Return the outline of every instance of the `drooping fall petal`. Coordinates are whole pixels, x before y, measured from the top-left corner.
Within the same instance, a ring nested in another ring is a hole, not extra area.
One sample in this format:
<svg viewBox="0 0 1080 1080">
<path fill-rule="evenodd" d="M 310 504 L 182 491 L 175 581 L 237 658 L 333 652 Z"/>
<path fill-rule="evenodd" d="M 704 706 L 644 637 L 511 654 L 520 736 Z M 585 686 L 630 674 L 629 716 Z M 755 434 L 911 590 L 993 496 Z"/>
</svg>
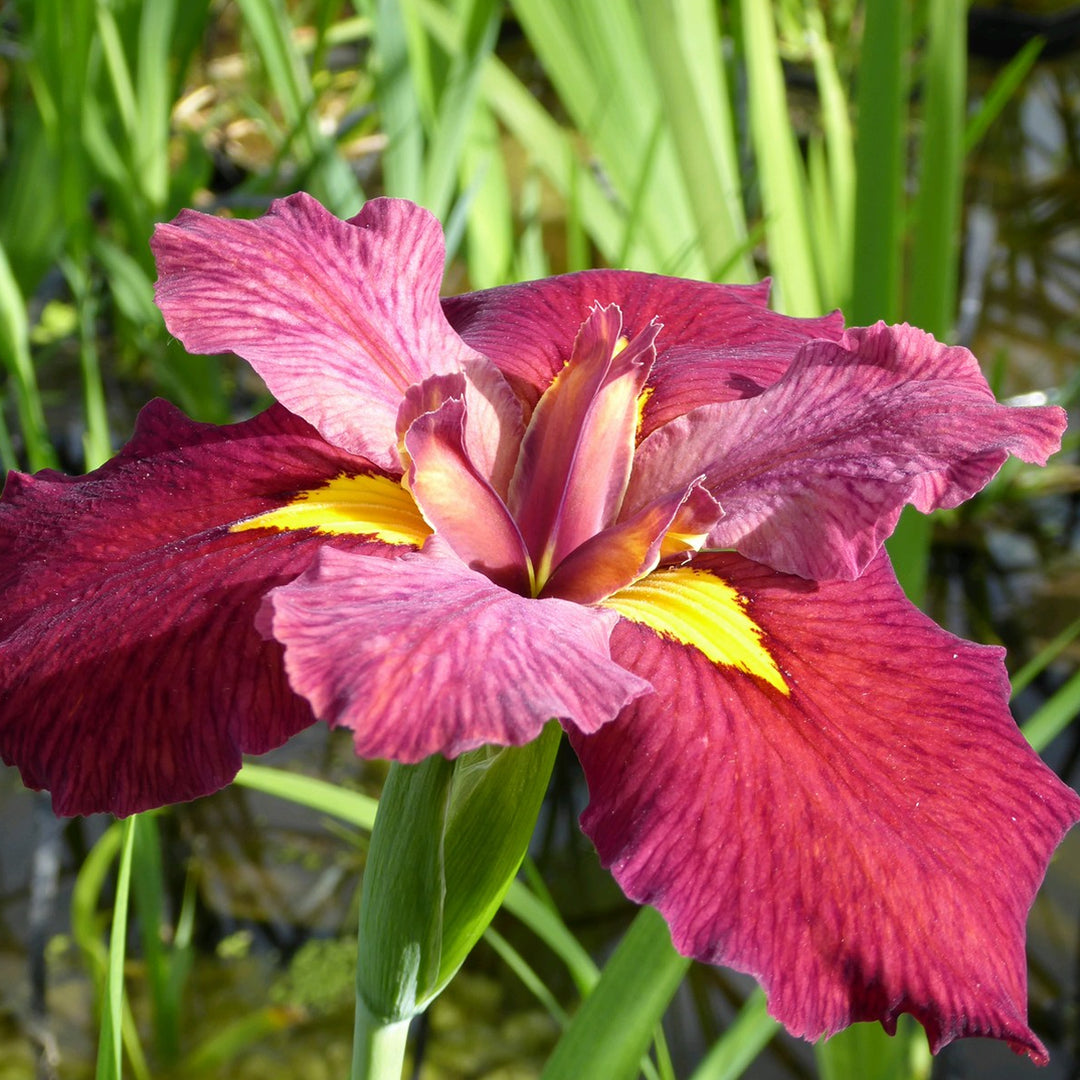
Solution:
<svg viewBox="0 0 1080 1080">
<path fill-rule="evenodd" d="M 311 701 L 318 717 L 353 730 L 358 755 L 413 763 L 437 751 L 451 758 L 483 744 L 519 745 L 534 739 L 548 720 L 557 717 L 576 729 L 592 732 L 615 717 L 624 704 L 649 691 L 649 683 L 610 660 L 607 638 L 616 620 L 612 613 L 557 600 L 532 600 L 515 595 L 468 568 L 433 539 L 423 552 L 391 561 L 325 548 L 312 568 L 291 584 L 271 592 L 260 625 L 285 645 L 285 665 L 293 687 Z"/>
<path fill-rule="evenodd" d="M 818 340 L 801 348 L 783 378 L 754 398 L 702 407 L 657 430 L 639 446 L 624 514 L 701 473 L 726 513 L 709 537 L 710 547 L 732 547 L 779 570 L 814 579 L 855 578 L 873 558 L 907 502 L 924 511 L 956 505 L 983 487 L 1010 454 L 1041 464 L 1058 446 L 1066 415 L 1059 408 L 1010 408 L 997 404 L 970 351 L 942 345 L 918 329 L 879 325 L 847 332 L 839 343 Z"/>
<path fill-rule="evenodd" d="M 782 375 L 800 344 L 815 338 L 839 339 L 844 323 L 839 313 L 816 319 L 794 319 L 767 310 L 768 283 L 748 286 L 719 285 L 629 271 L 591 270 L 443 299 L 444 309 L 451 324 L 471 346 L 492 359 L 531 405 L 571 357 L 577 332 L 595 306 L 619 306 L 625 335 L 632 338 L 655 320 L 663 325 L 642 418 L 641 435 L 703 404 L 755 395 Z"/>
<path fill-rule="evenodd" d="M 156 295 L 169 329 L 192 352 L 234 351 L 250 362 L 279 401 L 314 425 L 327 440 L 386 469 L 398 468 L 393 424 L 405 388 L 433 374 L 460 370 L 477 356 L 449 326 L 438 303 L 445 255 L 441 228 L 431 213 L 403 200 L 378 199 L 367 202 L 356 217 L 342 222 L 304 193 L 276 201 L 265 216 L 253 221 L 230 220 L 184 210 L 172 223 L 158 226 L 152 242 L 159 272 Z"/>
<path fill-rule="evenodd" d="M 681 952 L 754 974 L 769 992 L 770 1011 L 794 1033 L 815 1039 L 861 1020 L 881 1020 L 891 1032 L 901 1011 L 923 1022 L 934 1050 L 962 1035 L 993 1035 L 1043 1063 L 1047 1054 L 1026 1023 L 1025 919 L 1051 852 L 1080 812 L 1080 800 L 1033 754 L 1010 717 L 1001 650 L 972 645 L 942 631 L 903 598 L 884 554 L 854 583 L 813 584 L 729 554 L 698 557 L 693 564 L 738 591 L 784 684 L 708 660 L 699 650 L 653 632 L 642 618 L 622 621 L 612 635 L 612 656 L 651 681 L 655 689 L 594 735 L 570 734 L 589 781 L 590 803 L 582 823 L 628 896 L 662 910 Z"/>
<path fill-rule="evenodd" d="M 58 814 L 110 811 L 123 814 L 195 797 L 225 786 L 239 768 L 241 752 L 261 753 L 282 743 L 313 720 L 309 705 L 289 688 L 281 663 L 281 647 L 258 634 L 253 621 L 266 589 L 299 575 L 329 536 L 309 528 L 245 527 L 244 521 L 288 507 L 300 493 L 322 488 L 336 477 L 371 472 L 370 464 L 329 445 L 306 423 L 278 406 L 245 423 L 220 428 L 193 422 L 161 400 L 142 411 L 135 436 L 120 455 L 87 477 L 72 478 L 48 471 L 29 477 L 11 473 L 0 506 L 0 748 L 5 761 L 17 763 L 28 786 L 49 788 Z M 390 554 L 398 548 L 345 532 L 332 536 L 337 545 Z"/>
</svg>

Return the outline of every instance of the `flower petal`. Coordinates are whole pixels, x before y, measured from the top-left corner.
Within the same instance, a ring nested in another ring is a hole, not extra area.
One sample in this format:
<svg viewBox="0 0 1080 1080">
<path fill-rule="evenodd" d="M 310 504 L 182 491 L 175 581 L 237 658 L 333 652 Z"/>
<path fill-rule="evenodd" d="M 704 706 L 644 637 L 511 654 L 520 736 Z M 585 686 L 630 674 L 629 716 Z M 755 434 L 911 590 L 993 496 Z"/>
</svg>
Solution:
<svg viewBox="0 0 1080 1080">
<path fill-rule="evenodd" d="M 679 951 L 754 974 L 770 994 L 770 1011 L 794 1033 L 815 1039 L 861 1020 L 879 1020 L 891 1031 L 900 1012 L 910 1012 L 925 1025 L 933 1050 L 962 1035 L 987 1035 L 1005 1040 L 1040 1063 L 1047 1055 L 1026 1021 L 1025 919 L 1053 848 L 1080 814 L 1080 801 L 1031 751 L 1010 717 L 1001 650 L 974 646 L 941 630 L 905 600 L 883 554 L 857 582 L 816 585 L 731 555 L 699 556 L 694 563 L 739 592 L 786 680 L 787 694 L 756 675 L 711 663 L 702 652 L 626 620 L 612 633 L 612 656 L 652 682 L 656 693 L 637 701 L 595 735 L 570 734 L 588 777 L 591 801 L 582 823 L 628 896 L 663 911 Z"/>
<path fill-rule="evenodd" d="M 970 351 L 937 343 L 931 336 L 910 327 L 878 326 L 847 331 L 840 343 L 816 341 L 804 346 L 783 378 L 756 398 L 703 407 L 659 429 L 639 446 L 623 515 L 701 474 L 726 513 L 708 539 L 711 547 L 734 547 L 745 556 L 812 579 L 855 578 L 871 560 L 893 528 L 905 502 L 924 510 L 956 506 L 986 484 L 1010 453 L 1040 464 L 1058 446 L 1066 415 L 1058 408 L 1009 408 L 996 403 Z"/>
<path fill-rule="evenodd" d="M 529 422 L 509 491 L 508 506 L 518 524 L 541 585 L 561 559 L 615 520 L 629 477 L 634 452 L 638 398 L 655 356 L 653 342 L 660 327 L 650 324 L 629 342 L 619 336 L 623 324 L 618 308 L 596 308 L 582 326 L 571 359 L 543 394 Z"/>
<path fill-rule="evenodd" d="M 409 487 L 430 524 L 466 565 L 482 573 L 501 586 L 526 595 L 530 593 L 530 568 L 521 535 L 505 504 L 470 459 L 465 444 L 465 402 L 459 398 L 448 398 L 433 411 L 424 413 L 411 423 L 405 435 L 405 447 L 410 460 Z"/>
<path fill-rule="evenodd" d="M 278 643 L 264 641 L 253 625 L 264 591 L 301 573 L 327 538 L 310 528 L 250 527 L 250 522 L 341 475 L 370 469 L 370 465 L 329 445 L 307 424 L 278 406 L 245 423 L 220 428 L 194 423 L 160 400 L 141 412 L 135 436 L 118 457 L 87 477 L 71 478 L 47 471 L 31 477 L 11 473 L 0 506 L 0 695 L 0 750 L 5 761 L 18 765 L 28 786 L 51 789 L 55 810 L 62 815 L 108 811 L 121 815 L 206 794 L 227 784 L 239 767 L 241 752 L 262 753 L 312 722 L 310 707 L 287 686 Z M 388 553 L 396 550 L 367 536 L 334 535 L 335 544 Z"/>
<path fill-rule="evenodd" d="M 615 664 L 608 655 L 608 636 L 615 621 L 614 614 L 557 600 L 529 600 L 501 588 L 463 565 L 434 538 L 422 552 L 392 561 L 325 549 L 310 570 L 290 585 L 271 592 L 261 624 L 285 645 L 285 663 L 293 688 L 310 700 L 318 717 L 353 729 L 357 754 L 414 763 L 435 752 L 451 758 L 483 744 L 520 745 L 536 737 L 547 720 L 557 716 L 573 728 L 592 732 L 615 717 L 622 706 L 650 689 L 648 683 Z"/>
<path fill-rule="evenodd" d="M 443 274 L 444 248 L 440 225 L 430 213 L 404 200 L 376 199 L 346 223 L 336 218 L 305 193 L 276 201 L 267 215 L 254 221 L 228 220 L 185 210 L 172 223 L 157 226 L 152 244 L 158 263 L 157 301 L 169 329 L 192 352 L 236 351 L 253 365 L 277 399 L 314 425 L 327 440 L 386 469 L 398 468 L 393 425 L 404 389 L 432 374 L 459 370 L 476 356 L 451 329 L 441 311 L 438 296 Z"/>
<path fill-rule="evenodd" d="M 628 520 L 604 530 L 575 549 L 558 565 L 540 595 L 559 597 L 583 604 L 599 602 L 653 570 L 665 556 L 685 560 L 705 539 L 722 512 L 713 498 L 695 481 L 687 491 L 659 499 Z"/>
<path fill-rule="evenodd" d="M 531 406 L 572 355 L 577 330 L 595 306 L 618 305 L 623 315 L 624 332 L 631 338 L 656 319 L 665 328 L 656 343 L 657 357 L 650 380 L 650 395 L 643 412 L 641 436 L 700 405 L 754 395 L 784 373 L 798 347 L 812 338 L 838 339 L 843 328 L 842 316 L 835 314 L 818 319 L 794 319 L 767 310 L 768 283 L 749 286 L 720 285 L 628 271 L 591 270 L 444 299 L 443 307 L 452 325 L 471 346 L 492 359 Z"/>
</svg>

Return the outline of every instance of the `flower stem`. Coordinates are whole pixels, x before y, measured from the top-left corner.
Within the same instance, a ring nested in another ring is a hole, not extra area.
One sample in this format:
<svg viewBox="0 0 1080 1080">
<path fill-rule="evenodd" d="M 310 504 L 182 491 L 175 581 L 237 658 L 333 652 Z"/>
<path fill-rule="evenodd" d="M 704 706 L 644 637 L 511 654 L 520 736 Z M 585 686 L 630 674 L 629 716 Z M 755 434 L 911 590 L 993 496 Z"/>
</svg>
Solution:
<svg viewBox="0 0 1080 1080">
<path fill-rule="evenodd" d="M 375 1018 L 368 1010 L 361 995 L 357 994 L 353 1054 L 350 1080 L 401 1080 L 409 1025 L 408 1019 L 385 1023 Z"/>
</svg>

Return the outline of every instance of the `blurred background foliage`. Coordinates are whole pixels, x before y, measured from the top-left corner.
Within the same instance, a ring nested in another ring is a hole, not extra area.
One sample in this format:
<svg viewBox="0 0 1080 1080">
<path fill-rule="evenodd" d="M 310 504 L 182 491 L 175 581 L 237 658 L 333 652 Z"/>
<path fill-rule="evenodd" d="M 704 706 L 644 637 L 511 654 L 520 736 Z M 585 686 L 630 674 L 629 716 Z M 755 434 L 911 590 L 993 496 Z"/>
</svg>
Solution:
<svg viewBox="0 0 1080 1080">
<path fill-rule="evenodd" d="M 184 207 L 254 217 L 275 197 L 303 188 L 345 217 L 375 194 L 409 197 L 431 208 L 446 225 L 448 293 L 605 264 L 734 283 L 772 276 L 774 306 L 797 316 L 843 307 L 851 324 L 906 319 L 975 350 L 1000 395 L 1076 407 L 1080 386 L 1080 8 L 1062 2 L 969 5 L 958 0 L 183 0 L 0 0 L 0 468 L 90 470 L 121 446 L 142 403 L 161 393 L 201 420 L 221 422 L 251 414 L 268 400 L 256 377 L 233 357 L 189 357 L 166 333 L 154 305 L 150 231 Z M 339 785 L 335 795 L 289 790 L 279 776 L 246 769 L 239 788 L 141 821 L 132 831 L 134 916 L 128 1002 L 118 1014 L 130 1076 L 335 1077 L 347 1070 L 356 896 L 380 766 L 356 763 L 347 744 L 313 731 L 275 759 Z M 1070 722 L 1080 708 L 1080 467 L 1075 433 L 1046 471 L 1012 463 L 978 499 L 932 520 L 906 517 L 891 549 L 907 591 L 953 631 L 1010 647 L 1018 715 L 1033 743 L 1075 784 L 1080 743 Z M 419 1077 L 537 1077 L 578 995 L 586 994 L 631 913 L 574 827 L 583 786 L 567 762 L 543 812 L 528 881 L 417 1034 Z M 96 1019 L 108 986 L 106 936 L 121 834 L 106 822 L 78 822 L 61 832 L 6 772 L 0 925 L 0 1078 L 93 1076 Z M 931 1065 L 921 1036 L 862 1027 L 816 1050 L 779 1035 L 746 980 L 695 965 L 675 996 L 645 1074 L 663 1077 L 869 1077 L 1024 1076 L 1033 1070 L 1000 1047 L 953 1047 Z M 1032 1016 L 1063 1077 L 1078 1069 L 1080 859 L 1074 843 L 1055 866 L 1032 921 Z M 343 812 L 341 790 L 361 800 Z"/>
</svg>

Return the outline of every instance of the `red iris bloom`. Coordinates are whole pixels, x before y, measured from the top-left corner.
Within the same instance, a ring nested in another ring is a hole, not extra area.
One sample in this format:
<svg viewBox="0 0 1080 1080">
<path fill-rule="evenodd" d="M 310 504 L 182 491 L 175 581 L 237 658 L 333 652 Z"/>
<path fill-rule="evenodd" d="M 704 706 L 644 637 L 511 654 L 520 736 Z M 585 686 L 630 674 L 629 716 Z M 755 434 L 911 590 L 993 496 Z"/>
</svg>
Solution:
<svg viewBox="0 0 1080 1080">
<path fill-rule="evenodd" d="M 771 1011 L 794 1032 L 814 1039 L 855 1021 L 915 1014 L 936 1049 L 960 1035 L 995 1035 L 1042 1063 L 1047 1053 L 1026 1023 L 1024 921 L 1051 852 L 1080 811 L 1080 802 L 1031 751 L 1011 719 L 1001 650 L 972 645 L 941 630 L 904 599 L 881 547 L 903 506 L 953 507 L 983 487 L 1010 453 L 1041 464 L 1060 442 L 1062 410 L 998 406 L 971 355 L 907 326 L 843 330 L 838 316 L 799 321 L 767 311 L 764 288 L 728 287 L 627 272 L 594 271 L 439 300 L 444 251 L 437 221 L 410 203 L 377 199 L 345 223 L 298 194 L 251 223 L 187 213 L 157 231 L 158 299 L 170 330 L 194 352 L 235 351 L 252 363 L 280 404 L 247 422 L 221 427 L 194 423 L 161 401 L 144 410 L 131 443 L 90 476 L 11 475 L 0 506 L 0 750 L 32 787 L 50 788 L 58 813 L 130 812 L 199 796 L 229 783 L 243 754 L 271 749 L 317 718 L 352 729 L 359 754 L 409 762 L 489 744 L 524 744 L 559 717 L 584 767 L 591 799 L 582 824 L 628 896 L 661 909 L 680 951 L 755 974 L 770 993 Z"/>
</svg>

